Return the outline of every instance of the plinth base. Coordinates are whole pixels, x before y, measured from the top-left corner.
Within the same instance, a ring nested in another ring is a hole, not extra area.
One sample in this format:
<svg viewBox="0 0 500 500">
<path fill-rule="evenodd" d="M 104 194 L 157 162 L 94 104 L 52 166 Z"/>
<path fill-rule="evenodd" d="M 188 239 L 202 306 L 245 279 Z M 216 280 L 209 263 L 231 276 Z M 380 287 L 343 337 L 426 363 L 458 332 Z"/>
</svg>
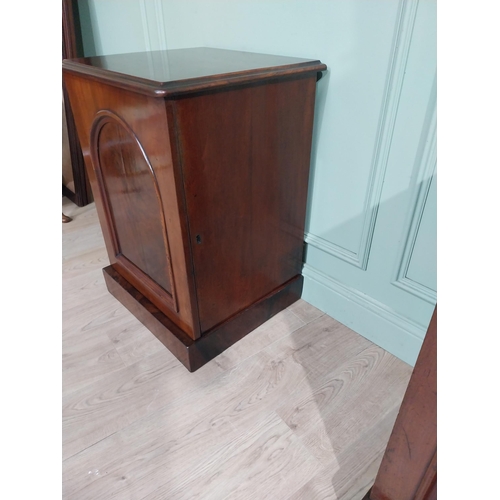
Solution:
<svg viewBox="0 0 500 500">
<path fill-rule="evenodd" d="M 197 340 L 193 340 L 188 336 L 112 267 L 108 265 L 103 271 L 108 290 L 119 301 L 170 350 L 189 371 L 193 372 L 218 355 L 276 314 L 295 302 L 301 297 L 303 282 L 303 278 L 300 274 L 249 307 L 230 318 Z"/>
</svg>

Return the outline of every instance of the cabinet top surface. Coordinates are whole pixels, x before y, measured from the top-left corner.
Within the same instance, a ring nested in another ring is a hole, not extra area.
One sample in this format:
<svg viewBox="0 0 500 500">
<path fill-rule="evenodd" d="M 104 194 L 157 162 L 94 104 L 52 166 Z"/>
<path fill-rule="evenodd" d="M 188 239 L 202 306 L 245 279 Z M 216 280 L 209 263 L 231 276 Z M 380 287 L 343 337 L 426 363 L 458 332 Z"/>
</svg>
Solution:
<svg viewBox="0 0 500 500">
<path fill-rule="evenodd" d="M 159 96 L 194 91 L 236 83 L 308 72 L 307 73 L 324 71 L 327 67 L 318 60 L 253 53 L 221 49 L 205 48 L 192 48 L 122 54 L 63 60 L 63 69 L 70 72 L 89 75 L 95 78 L 139 88 L 144 92 Z"/>
</svg>

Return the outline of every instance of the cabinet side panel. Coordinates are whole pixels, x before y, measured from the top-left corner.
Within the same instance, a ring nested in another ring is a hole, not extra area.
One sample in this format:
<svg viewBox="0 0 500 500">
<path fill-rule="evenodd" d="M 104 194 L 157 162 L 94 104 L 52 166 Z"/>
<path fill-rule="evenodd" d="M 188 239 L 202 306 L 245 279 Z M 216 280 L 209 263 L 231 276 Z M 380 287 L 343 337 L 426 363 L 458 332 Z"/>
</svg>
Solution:
<svg viewBox="0 0 500 500">
<path fill-rule="evenodd" d="M 238 312 L 246 308 L 301 273 L 305 214 L 310 157 L 316 80 L 315 76 L 246 87 L 180 99 L 175 102 L 175 110 L 183 170 L 200 319 L 202 333 L 206 332 Z"/>
</svg>

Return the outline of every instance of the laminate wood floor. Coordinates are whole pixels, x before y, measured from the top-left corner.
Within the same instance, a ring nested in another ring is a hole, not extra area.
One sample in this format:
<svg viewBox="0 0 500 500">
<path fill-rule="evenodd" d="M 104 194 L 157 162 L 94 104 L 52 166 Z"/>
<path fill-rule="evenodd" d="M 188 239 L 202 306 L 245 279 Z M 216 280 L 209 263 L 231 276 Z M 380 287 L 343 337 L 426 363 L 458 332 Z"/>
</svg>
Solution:
<svg viewBox="0 0 500 500">
<path fill-rule="evenodd" d="M 183 499 L 360 500 L 373 482 L 411 374 L 411 367 L 302 300 L 289 307 L 199 370 L 192 374 L 134 317 L 107 292 L 101 270 L 108 262 L 94 204 L 80 208 L 63 198 L 63 212 L 74 220 L 63 225 L 63 307 L 62 358 L 63 390 L 62 415 L 63 437 L 63 499 L 68 500 L 166 500 Z"/>
</svg>

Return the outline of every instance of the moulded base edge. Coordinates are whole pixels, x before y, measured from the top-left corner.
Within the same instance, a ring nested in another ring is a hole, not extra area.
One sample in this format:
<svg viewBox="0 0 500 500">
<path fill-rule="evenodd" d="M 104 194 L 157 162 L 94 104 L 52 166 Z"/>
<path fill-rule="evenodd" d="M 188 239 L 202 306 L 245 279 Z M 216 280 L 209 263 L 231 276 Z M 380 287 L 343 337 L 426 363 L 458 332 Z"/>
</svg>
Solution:
<svg viewBox="0 0 500 500">
<path fill-rule="evenodd" d="M 189 371 L 193 372 L 218 355 L 273 316 L 298 300 L 301 296 L 303 284 L 303 275 L 298 275 L 247 308 L 227 320 L 197 340 L 193 340 L 177 326 L 112 267 L 109 266 L 103 269 L 104 278 L 109 292 L 123 305 L 165 345 Z"/>
</svg>

